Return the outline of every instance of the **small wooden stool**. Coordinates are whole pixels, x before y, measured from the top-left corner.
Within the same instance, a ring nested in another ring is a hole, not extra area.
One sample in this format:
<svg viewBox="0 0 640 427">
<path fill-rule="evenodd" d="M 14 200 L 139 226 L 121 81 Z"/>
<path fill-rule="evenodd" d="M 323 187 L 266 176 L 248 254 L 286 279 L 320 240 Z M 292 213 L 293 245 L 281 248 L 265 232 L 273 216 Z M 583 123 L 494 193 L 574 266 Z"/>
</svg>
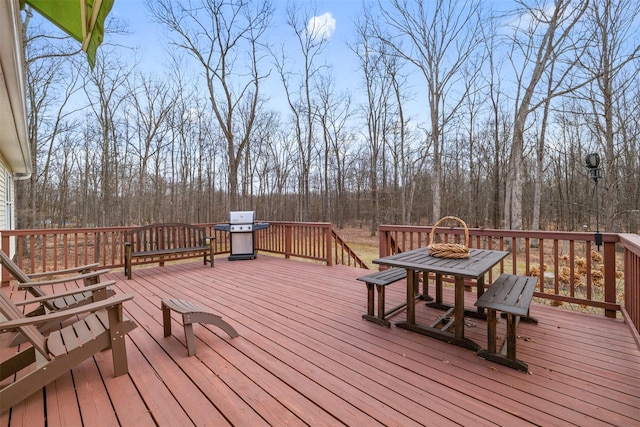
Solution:
<svg viewBox="0 0 640 427">
<path fill-rule="evenodd" d="M 192 325 L 193 323 L 210 324 L 218 327 L 225 331 L 232 339 L 239 336 L 235 329 L 218 315 L 204 310 L 196 304 L 188 301 L 177 299 L 163 299 L 161 305 L 163 316 L 164 337 L 171 336 L 171 312 L 172 310 L 182 315 L 186 343 L 189 357 L 196 353 L 196 348 Z"/>
</svg>

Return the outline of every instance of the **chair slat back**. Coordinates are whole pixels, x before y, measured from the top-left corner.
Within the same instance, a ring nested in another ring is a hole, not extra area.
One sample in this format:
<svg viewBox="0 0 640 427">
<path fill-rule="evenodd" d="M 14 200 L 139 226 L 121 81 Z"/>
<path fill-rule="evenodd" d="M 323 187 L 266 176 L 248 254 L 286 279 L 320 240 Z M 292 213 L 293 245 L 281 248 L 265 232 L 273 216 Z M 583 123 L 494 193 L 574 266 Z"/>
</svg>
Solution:
<svg viewBox="0 0 640 427">
<path fill-rule="evenodd" d="M 19 327 L 18 329 L 34 347 L 38 351 L 48 360 L 50 360 L 49 352 L 47 350 L 46 339 L 38 329 L 32 325 Z M 26 318 L 20 310 L 8 297 L 4 291 L 0 290 L 0 313 L 8 320 L 13 320 Z"/>
<path fill-rule="evenodd" d="M 0 261 L 16 280 L 21 283 L 34 283 L 22 270 L 4 251 L 0 250 Z M 28 288 L 29 292 L 35 297 L 45 296 L 46 294 L 39 286 L 33 286 Z"/>
</svg>

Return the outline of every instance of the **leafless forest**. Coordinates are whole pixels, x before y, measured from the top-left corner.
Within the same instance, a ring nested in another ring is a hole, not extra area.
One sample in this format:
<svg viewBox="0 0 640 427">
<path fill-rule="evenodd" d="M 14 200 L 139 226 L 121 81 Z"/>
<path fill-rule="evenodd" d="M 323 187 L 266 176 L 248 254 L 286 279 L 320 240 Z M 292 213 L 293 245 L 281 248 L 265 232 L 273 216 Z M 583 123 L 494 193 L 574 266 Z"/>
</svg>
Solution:
<svg viewBox="0 0 640 427">
<path fill-rule="evenodd" d="M 148 17 L 163 25 L 172 41 L 166 46 L 174 58 L 167 71 L 143 72 L 123 52 L 128 48 L 108 43 L 110 35 L 127 31 L 114 19 L 109 22 L 96 67 L 91 71 L 73 43 L 34 23 L 28 11 L 24 13 L 29 127 L 35 169 L 31 179 L 18 182 L 18 228 L 134 225 L 160 221 L 203 222 L 225 221 L 228 210 L 255 209 L 262 220 L 329 221 L 339 227 L 348 224 L 375 229 L 379 223 L 432 224 L 443 215 L 461 216 L 470 227 L 592 231 L 599 211 L 600 231 L 637 232 L 640 221 L 640 3 L 636 0 L 520 0 L 507 12 L 491 10 L 492 1 L 396 0 L 364 1 L 348 48 L 359 69 L 353 73 L 349 91 L 337 90 L 331 64 L 324 60 L 329 40 L 306 24 L 318 11 L 300 6 L 309 3 L 292 1 L 285 10 L 288 25 L 273 28 L 274 5 L 265 0 L 154 0 L 147 3 Z M 600 154 L 603 178 L 598 183 L 599 204 L 583 157 L 592 151 Z M 286 108 L 276 110 L 265 94 L 267 88 L 281 92 Z M 287 32 L 295 43 L 284 46 L 269 42 L 272 31 Z M 419 104 L 422 116 L 405 107 Z"/>
</svg>

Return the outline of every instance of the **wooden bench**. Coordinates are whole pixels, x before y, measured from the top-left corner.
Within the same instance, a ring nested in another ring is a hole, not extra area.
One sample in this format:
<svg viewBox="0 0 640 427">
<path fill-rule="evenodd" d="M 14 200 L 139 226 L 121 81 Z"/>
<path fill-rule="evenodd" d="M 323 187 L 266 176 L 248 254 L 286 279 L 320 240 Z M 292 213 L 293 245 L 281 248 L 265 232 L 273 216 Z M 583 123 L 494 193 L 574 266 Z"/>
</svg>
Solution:
<svg viewBox="0 0 640 427">
<path fill-rule="evenodd" d="M 132 259 L 137 258 L 146 258 L 151 262 L 159 261 L 159 265 L 163 267 L 165 258 L 172 255 L 201 252 L 204 256 L 204 264 L 210 263 L 210 267 L 214 267 L 214 247 L 215 237 L 206 236 L 206 228 L 182 223 L 160 223 L 135 228 L 125 232 L 125 274 L 129 280 L 132 276 Z"/>
<path fill-rule="evenodd" d="M 479 357 L 528 373 L 528 365 L 516 358 L 517 325 L 520 319 L 532 323 L 538 323 L 536 319 L 529 317 L 529 309 L 538 279 L 534 277 L 508 274 L 502 274 L 477 301 L 475 305 L 481 308 L 487 309 L 488 339 L 488 349 L 478 351 Z M 498 310 L 507 318 L 507 338 L 499 354 L 497 351 L 497 335 L 496 331 L 497 319 L 496 314 Z"/>
<path fill-rule="evenodd" d="M 385 287 L 390 284 L 406 278 L 406 270 L 402 268 L 390 268 L 378 272 L 356 278 L 357 280 L 365 282 L 367 286 L 367 313 L 362 315 L 363 319 L 385 326 L 390 327 L 390 322 L 385 318 L 402 308 L 407 304 L 405 303 L 393 308 L 385 313 Z M 374 315 L 374 285 L 378 295 L 378 312 L 377 316 Z"/>
<path fill-rule="evenodd" d="M 193 332 L 193 323 L 210 324 L 219 327 L 224 331 L 232 338 L 239 336 L 235 329 L 218 315 L 205 310 L 193 303 L 188 301 L 177 299 L 163 299 L 161 303 L 163 317 L 164 337 L 171 336 L 171 311 L 174 311 L 182 315 L 186 344 L 188 352 L 188 356 L 193 356 L 196 352 L 195 338 Z"/>
</svg>

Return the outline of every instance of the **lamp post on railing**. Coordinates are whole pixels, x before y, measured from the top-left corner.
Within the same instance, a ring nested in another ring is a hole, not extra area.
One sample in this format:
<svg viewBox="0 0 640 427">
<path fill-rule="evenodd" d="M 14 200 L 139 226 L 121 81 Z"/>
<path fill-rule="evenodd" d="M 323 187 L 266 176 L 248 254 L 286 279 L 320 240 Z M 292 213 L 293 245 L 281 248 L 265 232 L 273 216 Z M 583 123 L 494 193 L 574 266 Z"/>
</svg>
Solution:
<svg viewBox="0 0 640 427">
<path fill-rule="evenodd" d="M 599 210 L 598 187 L 598 182 L 602 177 L 602 169 L 598 166 L 600 166 L 600 158 L 598 153 L 590 153 L 585 158 L 585 162 L 586 166 L 589 170 L 589 174 L 590 178 L 594 180 L 595 186 L 595 194 L 596 216 L 596 222 L 595 243 L 599 252 L 602 243 L 602 235 L 599 230 Z"/>
</svg>

